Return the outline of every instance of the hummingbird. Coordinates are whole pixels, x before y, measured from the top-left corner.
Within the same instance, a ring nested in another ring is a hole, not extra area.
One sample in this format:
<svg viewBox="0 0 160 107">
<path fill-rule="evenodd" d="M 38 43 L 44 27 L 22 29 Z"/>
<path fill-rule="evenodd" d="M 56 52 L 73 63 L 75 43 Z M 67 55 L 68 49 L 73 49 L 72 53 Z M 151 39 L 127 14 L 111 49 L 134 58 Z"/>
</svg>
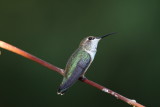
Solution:
<svg viewBox="0 0 160 107">
<path fill-rule="evenodd" d="M 109 33 L 109 34 L 98 37 L 93 36 L 89 36 L 85 38 L 81 41 L 79 46 L 77 50 L 71 55 L 66 65 L 64 72 L 64 76 L 62 82 L 59 87 L 57 93 L 58 94 L 63 95 L 68 89 L 69 88 L 81 77 L 84 78 L 86 77 L 84 75 L 87 70 L 91 64 L 94 59 L 95 55 L 97 51 L 97 47 L 100 40 L 110 35 L 115 34 L 113 33 Z"/>
</svg>

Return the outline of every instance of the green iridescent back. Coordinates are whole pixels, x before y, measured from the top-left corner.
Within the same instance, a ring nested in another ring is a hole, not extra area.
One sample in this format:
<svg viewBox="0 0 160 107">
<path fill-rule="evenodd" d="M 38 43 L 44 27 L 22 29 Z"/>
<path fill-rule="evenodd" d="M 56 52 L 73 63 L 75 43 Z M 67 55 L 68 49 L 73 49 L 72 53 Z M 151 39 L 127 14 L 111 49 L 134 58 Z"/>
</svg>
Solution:
<svg viewBox="0 0 160 107">
<path fill-rule="evenodd" d="M 76 72 L 76 70 L 75 70 L 77 66 L 77 65 L 80 61 L 84 63 L 85 64 L 86 63 L 90 63 L 91 62 L 91 58 L 89 54 L 80 47 L 71 55 L 71 56 L 68 61 L 65 69 L 65 75 L 63 79 L 62 84 L 65 82 L 72 76 L 73 72 Z M 86 70 L 82 71 L 85 72 L 85 71 Z"/>
</svg>

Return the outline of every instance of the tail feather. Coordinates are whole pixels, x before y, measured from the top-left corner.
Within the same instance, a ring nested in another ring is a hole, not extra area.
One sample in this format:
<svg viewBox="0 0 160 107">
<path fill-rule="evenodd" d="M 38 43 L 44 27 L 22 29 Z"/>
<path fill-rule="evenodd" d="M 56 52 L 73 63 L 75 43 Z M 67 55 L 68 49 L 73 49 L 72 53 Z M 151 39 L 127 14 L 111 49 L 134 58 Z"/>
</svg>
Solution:
<svg viewBox="0 0 160 107">
<path fill-rule="evenodd" d="M 65 82 L 62 82 L 62 84 L 60 86 L 57 92 L 59 94 L 63 95 L 67 91 L 68 88 L 70 88 L 79 79 L 80 76 L 82 76 L 83 73 L 85 73 L 83 72 L 84 71 L 81 66 L 77 66 L 75 70 L 73 73 L 69 78 L 67 78 L 67 80 L 65 80 Z M 65 79 L 66 79 L 66 78 Z"/>
<path fill-rule="evenodd" d="M 57 91 L 57 94 L 63 95 L 68 89 L 69 88 L 77 81 L 79 77 L 77 78 L 70 78 L 63 84 L 61 84 Z"/>
<path fill-rule="evenodd" d="M 68 90 L 62 90 L 60 87 L 57 91 L 57 94 L 60 95 L 64 95 L 64 93 Z"/>
<path fill-rule="evenodd" d="M 83 72 L 79 72 L 77 73 L 73 73 L 71 77 L 70 78 L 69 77 L 67 81 L 60 85 L 60 86 L 57 91 L 57 94 L 63 95 L 68 89 L 69 88 L 78 80 L 82 73 Z"/>
</svg>

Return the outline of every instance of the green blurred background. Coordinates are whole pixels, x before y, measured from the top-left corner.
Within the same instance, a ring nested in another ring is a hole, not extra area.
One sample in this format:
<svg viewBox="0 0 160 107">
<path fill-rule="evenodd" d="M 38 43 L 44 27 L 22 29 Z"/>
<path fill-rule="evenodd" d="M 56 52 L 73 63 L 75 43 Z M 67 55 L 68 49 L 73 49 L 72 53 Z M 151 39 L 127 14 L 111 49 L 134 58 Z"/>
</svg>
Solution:
<svg viewBox="0 0 160 107">
<path fill-rule="evenodd" d="M 78 46 L 81 40 L 88 35 L 100 36 L 112 32 L 119 32 L 105 39 L 99 43 L 97 54 L 93 63 L 89 69 L 86 75 L 88 78 L 109 88 L 127 97 L 135 99 L 146 106 L 159 107 L 160 85 L 159 81 L 160 81 L 160 35 L 160 0 L 80 0 L 4 0 L 0 0 L 0 39 L 16 46 L 41 58 L 63 69 L 69 57 Z M 44 67 L 34 62 L 0 48 L 2 54 L 0 58 L 0 107 L 55 107 L 74 106 L 78 107 L 87 106 L 98 107 L 104 105 L 108 107 L 129 107 L 129 105 L 115 98 L 81 82 L 77 82 L 64 96 L 58 96 L 56 92 L 62 78 L 59 74 Z"/>
</svg>

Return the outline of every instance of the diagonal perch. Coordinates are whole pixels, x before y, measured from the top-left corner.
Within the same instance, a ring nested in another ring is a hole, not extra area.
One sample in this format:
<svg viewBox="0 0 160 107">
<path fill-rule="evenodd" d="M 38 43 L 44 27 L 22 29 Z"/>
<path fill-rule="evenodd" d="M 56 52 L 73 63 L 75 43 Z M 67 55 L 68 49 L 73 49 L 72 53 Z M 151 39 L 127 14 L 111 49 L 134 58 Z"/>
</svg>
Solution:
<svg viewBox="0 0 160 107">
<path fill-rule="evenodd" d="M 32 54 L 26 52 L 14 46 L 2 41 L 0 41 L 0 47 L 7 50 L 17 54 L 31 60 L 36 62 L 43 66 L 45 66 L 45 67 L 57 72 L 62 75 L 64 75 L 64 70 L 57 67 L 37 57 L 32 55 Z M 79 80 L 98 89 L 115 97 L 118 99 L 119 99 L 133 106 L 138 107 L 146 107 L 138 103 L 134 100 L 127 98 L 109 89 L 105 87 L 90 80 L 86 78 L 79 78 Z"/>
</svg>

